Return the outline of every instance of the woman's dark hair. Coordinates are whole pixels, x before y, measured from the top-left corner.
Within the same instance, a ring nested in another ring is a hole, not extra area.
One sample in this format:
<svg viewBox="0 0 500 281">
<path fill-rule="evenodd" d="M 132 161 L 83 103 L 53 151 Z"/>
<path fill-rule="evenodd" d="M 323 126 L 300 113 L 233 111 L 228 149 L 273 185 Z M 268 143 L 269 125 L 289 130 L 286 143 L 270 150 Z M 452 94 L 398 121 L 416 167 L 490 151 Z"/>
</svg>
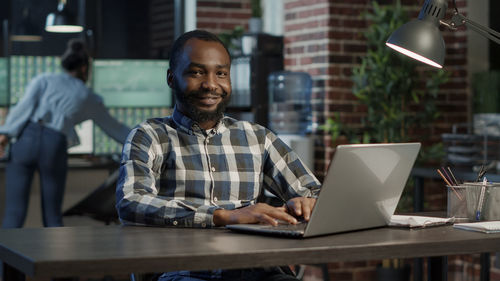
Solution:
<svg viewBox="0 0 500 281">
<path fill-rule="evenodd" d="M 64 69 L 68 71 L 72 71 L 77 69 L 82 66 L 89 65 L 89 60 L 90 58 L 83 41 L 79 39 L 72 39 L 68 42 L 66 50 L 61 57 L 61 64 Z"/>
<path fill-rule="evenodd" d="M 205 41 L 216 42 L 220 43 L 224 47 L 228 54 L 231 59 L 229 51 L 222 41 L 214 34 L 204 30 L 194 30 L 185 33 L 176 39 L 170 51 L 169 66 L 172 71 L 174 71 L 176 67 L 178 58 L 180 56 L 184 46 L 188 40 L 194 38 Z"/>
</svg>

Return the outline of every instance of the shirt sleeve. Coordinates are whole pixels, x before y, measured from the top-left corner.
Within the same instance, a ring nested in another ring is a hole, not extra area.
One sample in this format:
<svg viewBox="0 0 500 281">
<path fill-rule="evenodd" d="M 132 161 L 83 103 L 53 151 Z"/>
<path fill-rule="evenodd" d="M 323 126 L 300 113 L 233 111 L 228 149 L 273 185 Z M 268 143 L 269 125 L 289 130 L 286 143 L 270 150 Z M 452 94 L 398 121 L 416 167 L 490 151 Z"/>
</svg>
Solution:
<svg viewBox="0 0 500 281">
<path fill-rule="evenodd" d="M 45 89 L 46 85 L 45 81 L 42 77 L 38 77 L 30 81 L 22 98 L 17 104 L 10 109 L 5 122 L 4 126 L 0 127 L 0 133 L 8 135 L 10 137 L 18 137 L 22 130 L 26 124 L 30 119 L 35 109 L 38 105 L 41 96 Z"/>
<path fill-rule="evenodd" d="M 317 198 L 321 185 L 312 172 L 305 165 L 300 159 L 296 153 L 272 132 L 268 131 L 266 135 L 265 148 L 266 152 L 264 166 L 264 186 L 272 193 L 280 198 L 285 202 L 294 197 L 310 197 Z"/>
<path fill-rule="evenodd" d="M 127 224 L 166 226 L 199 227 L 213 227 L 213 212 L 220 207 L 203 205 L 196 205 L 189 201 L 162 195 L 168 193 L 174 194 L 173 190 L 159 192 L 163 188 L 176 188 L 161 186 L 161 170 L 163 159 L 163 155 L 170 152 L 165 148 L 169 146 L 162 135 L 163 143 L 160 144 L 155 129 L 145 122 L 131 131 L 124 146 L 117 187 L 116 198 L 118 215 L 122 223 Z"/>
<path fill-rule="evenodd" d="M 89 115 L 88 117 L 94 121 L 105 133 L 118 142 L 122 144 L 124 143 L 130 131 L 130 128 L 120 122 L 110 115 L 101 98 L 95 94 L 92 93 L 89 97 L 89 101 L 90 105 L 86 107 L 88 110 Z"/>
</svg>

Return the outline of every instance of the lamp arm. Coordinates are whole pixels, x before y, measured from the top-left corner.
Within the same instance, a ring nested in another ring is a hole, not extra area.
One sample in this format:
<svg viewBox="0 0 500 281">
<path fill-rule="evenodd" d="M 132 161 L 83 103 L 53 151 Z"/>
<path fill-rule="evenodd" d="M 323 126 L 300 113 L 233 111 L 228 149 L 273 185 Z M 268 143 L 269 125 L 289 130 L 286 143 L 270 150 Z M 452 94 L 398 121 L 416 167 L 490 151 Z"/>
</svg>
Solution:
<svg viewBox="0 0 500 281">
<path fill-rule="evenodd" d="M 452 18 L 450 23 L 449 24 L 453 28 L 466 24 L 467 26 L 476 32 L 498 44 L 500 44 L 500 33 L 494 30 L 484 26 L 467 18 L 461 14 L 459 13 L 455 13 Z"/>
</svg>

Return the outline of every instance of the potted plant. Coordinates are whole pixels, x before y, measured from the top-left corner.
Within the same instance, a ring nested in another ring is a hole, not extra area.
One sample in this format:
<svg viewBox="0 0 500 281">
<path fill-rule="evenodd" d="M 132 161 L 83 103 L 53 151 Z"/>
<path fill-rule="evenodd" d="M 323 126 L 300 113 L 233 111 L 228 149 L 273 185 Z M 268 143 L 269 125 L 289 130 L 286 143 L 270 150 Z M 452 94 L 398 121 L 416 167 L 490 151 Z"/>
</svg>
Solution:
<svg viewBox="0 0 500 281">
<path fill-rule="evenodd" d="M 368 48 L 367 53 L 361 60 L 360 65 L 354 68 L 352 77 L 354 94 L 362 105 L 366 107 L 367 113 L 362 121 L 362 129 L 355 134 L 360 142 L 404 142 L 410 140 L 409 134 L 412 130 L 427 126 L 439 117 L 439 113 L 434 102 L 437 96 L 440 86 L 448 80 L 449 74 L 442 70 L 426 69 L 415 61 L 399 54 L 385 45 L 386 40 L 394 30 L 408 21 L 408 17 L 399 0 L 395 4 L 383 6 L 373 1 L 373 9 L 363 14 L 369 24 L 363 35 L 366 39 Z M 389 274 L 387 267 L 380 267 L 379 274 L 386 274 L 393 275 L 394 280 L 409 280 L 409 271 L 402 261 L 396 261 L 388 264 L 398 264 L 399 266 L 389 266 Z M 407 187 L 398 208 L 411 210 L 411 191 Z M 423 155 L 428 155 L 424 151 L 429 148 L 423 148 Z M 439 160 L 443 154 L 438 154 Z M 432 146 L 428 149 L 435 150 Z M 383 261 L 384 265 L 389 261 Z M 402 202 L 407 206 L 402 206 Z"/>
<path fill-rule="evenodd" d="M 366 56 L 362 58 L 361 64 L 353 69 L 352 80 L 354 84 L 353 91 L 360 103 L 366 106 L 368 112 L 363 120 L 363 135 L 368 136 L 364 138 L 374 142 L 400 142 L 409 140 L 408 131 L 419 126 L 425 126 L 435 120 L 439 115 L 434 102 L 438 94 L 439 86 L 447 81 L 448 73 L 442 70 L 433 70 L 423 71 L 419 66 L 418 62 L 403 56 L 386 47 L 385 42 L 392 32 L 408 20 L 399 0 L 394 5 L 380 6 L 377 2 L 373 2 L 373 10 L 364 14 L 365 19 L 370 23 L 364 35 L 367 40 L 368 50 Z M 425 87 L 421 87 L 422 83 L 425 83 Z"/>
<path fill-rule="evenodd" d="M 261 1 L 259 0 L 251 0 L 251 10 L 252 12 L 251 17 L 249 20 L 249 32 L 252 33 L 258 33 L 262 32 L 262 18 L 261 20 L 262 14 Z"/>
</svg>

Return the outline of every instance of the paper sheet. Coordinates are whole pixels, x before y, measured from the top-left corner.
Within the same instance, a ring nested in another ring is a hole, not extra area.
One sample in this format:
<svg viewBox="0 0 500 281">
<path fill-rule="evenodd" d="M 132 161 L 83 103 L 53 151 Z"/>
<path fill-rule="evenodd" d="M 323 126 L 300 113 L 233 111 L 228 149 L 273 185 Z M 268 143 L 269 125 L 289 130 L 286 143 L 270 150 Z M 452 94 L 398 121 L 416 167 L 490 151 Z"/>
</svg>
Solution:
<svg viewBox="0 0 500 281">
<path fill-rule="evenodd" d="M 409 228 L 418 227 L 424 227 L 431 226 L 442 225 L 453 222 L 453 218 L 432 217 L 426 216 L 401 215 L 400 215 L 393 215 L 389 224 L 391 226 L 411 227 Z"/>
</svg>

